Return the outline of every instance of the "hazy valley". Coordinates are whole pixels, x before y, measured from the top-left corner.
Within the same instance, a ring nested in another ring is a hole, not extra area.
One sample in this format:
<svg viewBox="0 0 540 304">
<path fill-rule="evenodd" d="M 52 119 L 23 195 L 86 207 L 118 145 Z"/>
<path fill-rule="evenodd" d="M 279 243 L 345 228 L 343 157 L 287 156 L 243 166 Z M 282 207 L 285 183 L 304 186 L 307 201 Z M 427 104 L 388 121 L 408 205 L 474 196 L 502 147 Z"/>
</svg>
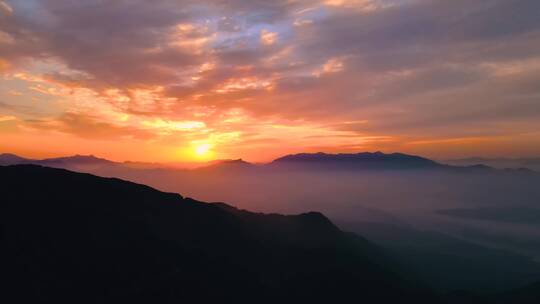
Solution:
<svg viewBox="0 0 540 304">
<path fill-rule="evenodd" d="M 432 287 L 445 292 L 461 289 L 473 290 L 481 292 L 506 290 L 534 282 L 540 275 L 540 265 L 536 262 L 540 256 L 540 206 L 540 174 L 529 170 L 501 170 L 480 166 L 447 166 L 425 159 L 402 154 L 361 153 L 345 155 L 306 154 L 289 156 L 267 164 L 251 164 L 240 160 L 215 162 L 197 169 L 173 169 L 161 167 L 134 167 L 128 163 L 117 163 L 89 156 L 80 156 L 56 159 L 32 160 L 3 156 L 0 160 L 12 163 L 31 163 L 64 168 L 143 183 L 167 192 L 175 192 L 204 201 L 225 202 L 239 208 L 257 212 L 291 214 L 318 211 L 326 215 L 342 229 L 354 232 L 395 253 L 396 259 L 410 271 L 415 272 Z"/>
</svg>

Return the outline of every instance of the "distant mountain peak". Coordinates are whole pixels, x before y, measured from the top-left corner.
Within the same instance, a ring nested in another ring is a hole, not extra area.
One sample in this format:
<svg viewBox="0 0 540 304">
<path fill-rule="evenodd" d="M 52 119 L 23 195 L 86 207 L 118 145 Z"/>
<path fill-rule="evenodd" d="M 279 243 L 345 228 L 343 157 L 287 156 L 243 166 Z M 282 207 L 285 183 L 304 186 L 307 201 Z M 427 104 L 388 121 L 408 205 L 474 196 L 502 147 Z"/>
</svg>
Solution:
<svg viewBox="0 0 540 304">
<path fill-rule="evenodd" d="M 37 162 L 37 164 L 55 166 L 79 166 L 81 165 L 85 166 L 89 165 L 93 166 L 97 165 L 101 166 L 102 165 L 113 165 L 117 163 L 103 158 L 99 158 L 93 155 L 82 155 L 76 154 L 76 155 L 64 157 L 52 158 L 44 159 Z"/>
<path fill-rule="evenodd" d="M 23 158 L 17 155 L 10 153 L 3 153 L 1 154 L 0 155 L 0 159 L 11 160 L 23 160 L 26 158 Z"/>
<path fill-rule="evenodd" d="M 75 154 L 75 155 L 63 157 L 53 158 L 48 159 L 51 160 L 71 160 L 96 161 L 101 161 L 112 162 L 108 160 L 103 158 L 96 157 L 96 156 L 92 154 L 86 155 L 79 154 Z"/>
<path fill-rule="evenodd" d="M 240 158 L 238 159 L 223 160 L 219 161 L 219 163 L 224 164 L 250 164 L 250 163 L 243 160 L 243 159 Z"/>
<path fill-rule="evenodd" d="M 97 157 L 93 155 L 82 155 L 78 154 L 71 156 L 53 158 L 39 159 L 29 159 L 18 156 L 14 154 L 6 153 L 0 155 L 0 165 L 32 164 L 52 167 L 73 168 L 92 167 L 110 165 L 116 165 L 117 163 L 106 159 Z"/>
<path fill-rule="evenodd" d="M 338 167 L 343 166 L 343 168 L 357 167 L 377 169 L 380 168 L 397 169 L 404 168 L 425 168 L 440 167 L 441 165 L 429 159 L 417 156 L 400 153 L 395 153 L 387 154 L 380 151 L 374 152 L 345 153 L 331 154 L 321 152 L 315 153 L 303 153 L 288 155 L 274 160 L 272 164 L 284 164 L 325 166 Z"/>
<path fill-rule="evenodd" d="M 11 153 L 4 153 L 0 154 L 0 165 L 8 165 L 26 163 L 32 160 L 28 159 L 27 159 Z"/>
<path fill-rule="evenodd" d="M 245 161 L 243 159 L 239 158 L 240 159 L 228 159 L 216 160 L 209 162 L 208 166 L 202 168 L 218 168 L 223 167 L 232 168 L 249 167 L 253 166 L 253 164 Z"/>
</svg>

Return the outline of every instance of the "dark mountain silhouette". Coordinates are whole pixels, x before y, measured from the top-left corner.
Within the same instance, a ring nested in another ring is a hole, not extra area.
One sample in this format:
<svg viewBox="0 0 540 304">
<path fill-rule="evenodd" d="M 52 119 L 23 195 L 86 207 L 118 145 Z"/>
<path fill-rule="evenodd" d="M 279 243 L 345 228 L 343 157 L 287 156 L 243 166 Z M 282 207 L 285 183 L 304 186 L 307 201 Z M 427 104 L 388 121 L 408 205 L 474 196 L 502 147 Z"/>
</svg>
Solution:
<svg viewBox="0 0 540 304">
<path fill-rule="evenodd" d="M 211 161 L 209 165 L 198 168 L 196 170 L 232 170 L 253 169 L 259 166 L 247 162 L 242 159 L 227 159 L 225 160 L 219 160 Z"/>
<path fill-rule="evenodd" d="M 342 303 L 351 301 L 389 303 L 438 303 L 428 291 L 413 287 L 389 270 L 380 250 L 369 242 L 355 235 L 342 232 L 320 213 L 313 212 L 294 216 L 255 214 L 223 204 L 207 204 L 172 193 L 163 193 L 149 187 L 119 180 L 31 165 L 0 167 L 2 186 L 0 195 L 1 263 L 5 302 L 14 303 L 171 303 L 233 303 Z"/>
<path fill-rule="evenodd" d="M 290 166 L 319 168 L 368 169 L 421 169 L 444 168 L 451 168 L 452 166 L 442 165 L 434 161 L 422 157 L 398 153 L 387 154 L 380 152 L 364 152 L 355 154 L 348 154 L 304 153 L 292 155 L 288 155 L 277 159 L 265 166 L 252 164 L 241 159 L 235 159 L 217 160 L 209 162 L 207 166 L 201 166 L 198 168 L 206 170 L 210 168 L 221 169 L 276 167 L 276 165 L 285 165 Z M 65 157 L 42 159 L 29 159 L 6 153 L 0 155 L 0 165 L 31 164 L 71 169 L 83 166 L 124 166 L 129 168 L 134 167 L 139 167 L 147 169 L 156 168 L 167 168 L 166 164 L 126 162 L 121 163 L 108 160 L 90 155 L 78 155 Z M 470 166 L 471 170 L 481 166 Z M 482 167 L 483 170 L 488 167 Z"/>
<path fill-rule="evenodd" d="M 219 160 L 210 161 L 209 164 L 210 166 L 213 165 L 251 165 L 253 164 L 248 162 L 241 159 L 217 159 Z"/>
<path fill-rule="evenodd" d="M 540 281 L 529 285 L 525 287 L 520 288 L 501 294 L 493 297 L 492 303 L 502 304 L 508 303 L 517 304 L 535 304 L 539 303 L 540 299 Z"/>
<path fill-rule="evenodd" d="M 60 168 L 82 168 L 89 167 L 89 168 L 101 166 L 117 166 L 122 164 L 105 159 L 96 157 L 92 155 L 76 155 L 72 156 L 64 157 L 41 159 L 32 159 L 20 157 L 13 154 L 6 153 L 4 154 L 0 154 L 0 165 L 32 164 L 37 165 Z"/>
<path fill-rule="evenodd" d="M 373 152 L 375 153 L 366 152 L 354 154 L 329 154 L 320 152 L 318 153 L 304 153 L 284 156 L 273 161 L 272 165 L 280 165 L 317 168 L 326 169 L 334 168 L 351 169 L 425 169 L 440 168 L 444 166 L 431 160 L 421 157 L 398 153 L 387 154 L 380 152 Z"/>
<path fill-rule="evenodd" d="M 469 166 L 473 165 L 480 164 L 488 166 L 499 169 L 522 169 L 524 168 L 535 171 L 540 171 L 540 158 L 493 158 L 473 157 L 468 158 L 458 159 L 445 160 L 441 162 L 451 165 L 460 166 Z"/>
<path fill-rule="evenodd" d="M 74 156 L 54 158 L 45 159 L 40 161 L 40 163 L 45 164 L 51 163 L 52 164 L 65 164 L 84 165 L 93 164 L 91 165 L 98 164 L 107 164 L 109 165 L 114 164 L 118 164 L 106 159 L 96 157 L 93 155 L 74 155 Z"/>
<path fill-rule="evenodd" d="M 370 170 L 436 170 L 459 173 L 486 173 L 496 171 L 492 168 L 484 165 L 477 165 L 457 166 L 442 164 L 426 158 L 418 156 L 399 153 L 386 154 L 381 152 L 364 152 L 353 154 L 330 154 L 320 152 L 316 153 L 303 153 L 285 156 L 277 159 L 267 165 L 268 167 L 285 169 L 286 170 L 332 170 L 347 171 Z"/>
<path fill-rule="evenodd" d="M 8 165 L 25 163 L 31 160 L 27 159 L 18 156 L 14 154 L 8 153 L 2 153 L 4 154 L 0 154 L 0 165 Z"/>
<path fill-rule="evenodd" d="M 240 159 L 213 160 L 206 165 L 195 166 L 190 163 L 191 171 L 202 171 L 207 173 L 213 171 L 226 171 L 251 170 L 270 171 L 275 169 L 296 170 L 314 169 L 319 170 L 344 170 L 348 171 L 363 170 L 399 170 L 410 169 L 428 170 L 435 169 L 464 173 L 471 172 L 487 172 L 495 170 L 492 168 L 482 164 L 461 166 L 444 165 L 423 157 L 398 153 L 387 154 L 380 152 L 365 152 L 354 154 L 329 154 L 320 152 L 318 153 L 304 153 L 284 156 L 266 164 L 253 164 Z M 154 169 L 165 170 L 188 170 L 178 165 L 162 164 L 158 163 L 124 162 L 116 162 L 90 155 L 77 155 L 64 157 L 41 159 L 29 159 L 6 153 L 0 155 L 0 165 L 32 164 L 90 173 L 99 173 L 103 170 L 133 169 L 150 170 Z M 511 173 L 527 173 L 536 174 L 536 172 L 524 172 L 524 170 L 506 170 Z"/>
</svg>

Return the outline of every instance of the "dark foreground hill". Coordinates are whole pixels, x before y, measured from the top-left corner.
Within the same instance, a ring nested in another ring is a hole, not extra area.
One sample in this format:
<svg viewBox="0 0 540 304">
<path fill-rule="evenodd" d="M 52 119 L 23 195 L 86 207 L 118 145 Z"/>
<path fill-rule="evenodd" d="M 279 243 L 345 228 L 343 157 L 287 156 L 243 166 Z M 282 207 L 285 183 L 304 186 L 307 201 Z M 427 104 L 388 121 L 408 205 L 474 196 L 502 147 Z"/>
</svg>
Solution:
<svg viewBox="0 0 540 304">
<path fill-rule="evenodd" d="M 174 194 L 160 192 L 149 187 L 119 180 L 30 165 L 0 167 L 1 194 L 0 213 L 0 228 L 2 248 L 0 264 L 4 303 L 205 303 L 343 303 L 347 302 L 370 303 L 438 303 L 430 293 L 412 286 L 392 273 L 381 258 L 378 248 L 361 238 L 341 231 L 320 213 L 310 213 L 293 216 L 255 214 L 222 204 L 206 204 Z"/>
</svg>

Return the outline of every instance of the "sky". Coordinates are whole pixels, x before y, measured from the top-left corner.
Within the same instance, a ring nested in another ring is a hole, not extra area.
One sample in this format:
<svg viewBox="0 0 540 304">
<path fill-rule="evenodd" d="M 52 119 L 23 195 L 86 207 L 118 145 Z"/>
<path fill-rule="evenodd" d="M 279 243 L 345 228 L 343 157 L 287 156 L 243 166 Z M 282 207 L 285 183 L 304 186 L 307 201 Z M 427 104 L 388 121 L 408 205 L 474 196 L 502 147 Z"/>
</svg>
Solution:
<svg viewBox="0 0 540 304">
<path fill-rule="evenodd" d="M 413 153 L 438 159 L 474 156 L 499 157 L 532 157 L 540 154 L 540 1 L 534 0 L 211 0 L 0 0 L 0 151 L 35 157 L 47 157 L 74 154 L 93 154 L 115 160 L 162 161 L 204 161 L 216 158 L 239 158 L 259 162 L 269 161 L 285 154 L 303 152 L 348 152 L 373 151 Z"/>
</svg>

